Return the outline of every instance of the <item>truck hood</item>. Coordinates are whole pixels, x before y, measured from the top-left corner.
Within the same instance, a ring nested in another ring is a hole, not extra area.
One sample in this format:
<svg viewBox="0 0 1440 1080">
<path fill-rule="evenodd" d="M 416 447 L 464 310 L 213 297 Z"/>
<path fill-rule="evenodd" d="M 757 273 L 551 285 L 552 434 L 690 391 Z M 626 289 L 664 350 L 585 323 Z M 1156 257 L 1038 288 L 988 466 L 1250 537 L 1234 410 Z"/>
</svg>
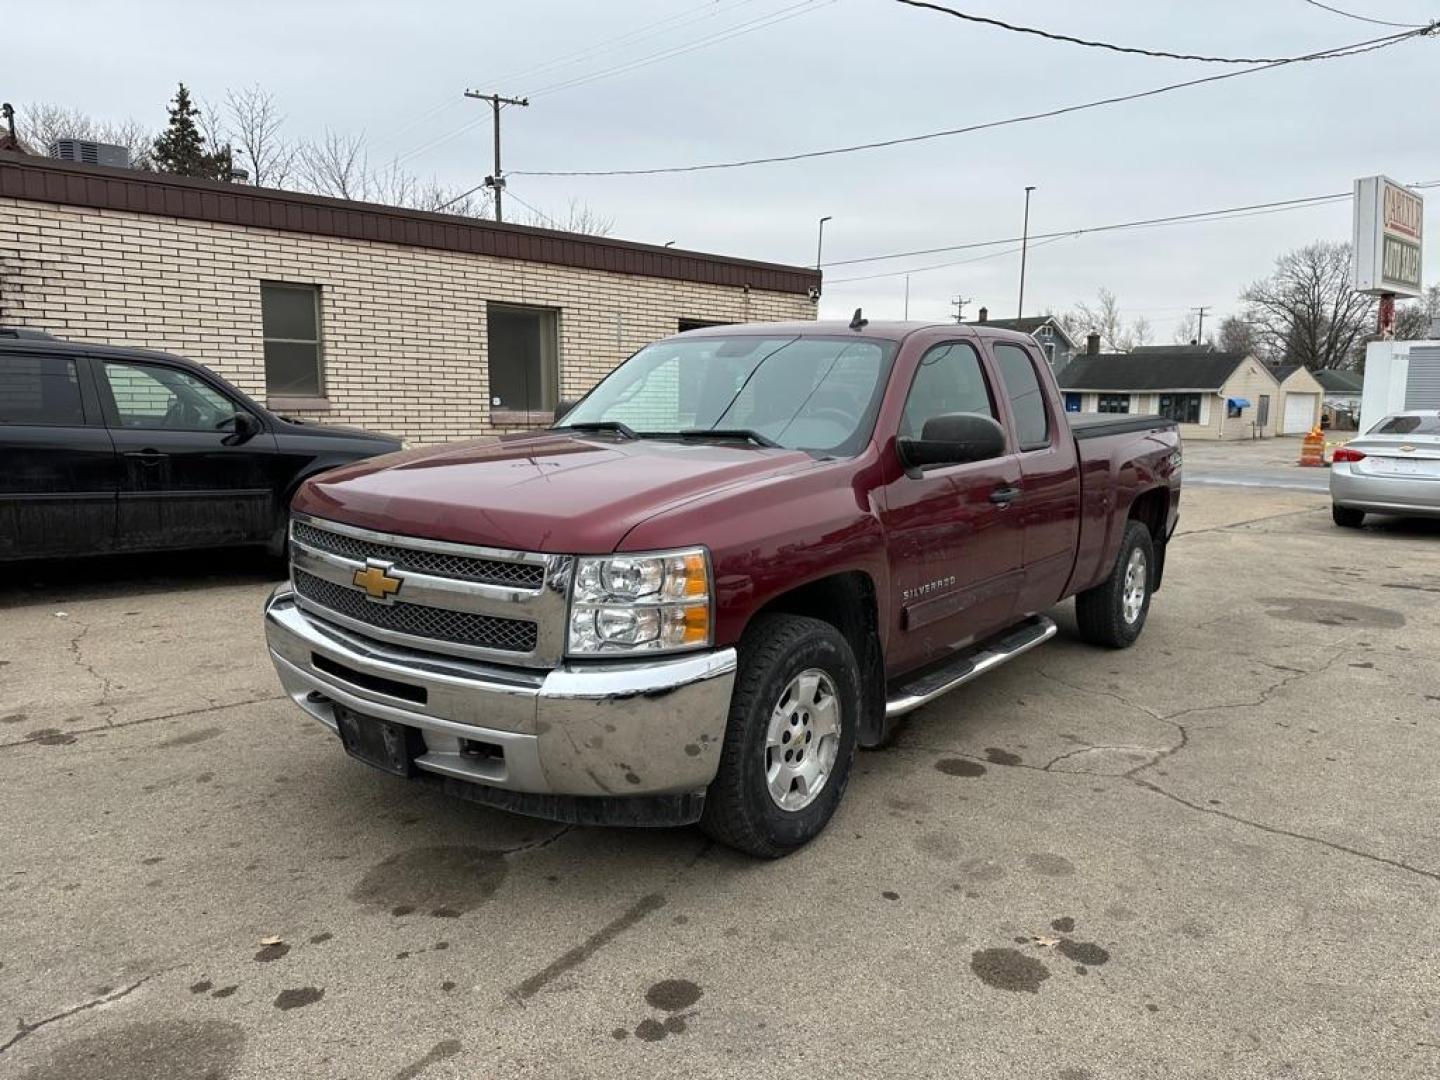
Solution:
<svg viewBox="0 0 1440 1080">
<path fill-rule="evenodd" d="M 804 452 L 728 443 L 639 440 L 545 432 L 407 452 L 326 472 L 303 485 L 292 504 L 297 511 L 382 532 L 532 552 L 589 554 L 612 552 L 634 525 L 675 506 L 763 478 L 814 467 L 817 461 Z M 676 547 L 700 538 L 676 538 Z"/>
</svg>

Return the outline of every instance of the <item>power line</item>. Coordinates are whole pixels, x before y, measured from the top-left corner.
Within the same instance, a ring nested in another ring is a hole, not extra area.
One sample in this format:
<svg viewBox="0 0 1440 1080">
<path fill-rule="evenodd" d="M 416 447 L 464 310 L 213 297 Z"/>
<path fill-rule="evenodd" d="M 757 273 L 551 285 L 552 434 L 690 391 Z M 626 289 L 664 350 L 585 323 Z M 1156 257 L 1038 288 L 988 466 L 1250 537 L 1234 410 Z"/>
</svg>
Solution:
<svg viewBox="0 0 1440 1080">
<path fill-rule="evenodd" d="M 1262 215 L 1310 206 L 1330 204 L 1351 199 L 1353 193 L 1345 192 L 1214 210 L 1202 211 L 1032 235 L 1030 239 L 1031 250 L 1061 240 L 1081 237 L 1087 234 L 1146 228 L 1174 224 L 1189 224 Z M 1019 253 L 1020 236 L 972 242 L 950 246 L 836 261 L 823 264 L 827 267 L 842 266 L 929 254 L 1011 245 L 1007 250 L 965 259 L 844 278 L 826 279 L 826 285 L 832 285 L 881 279 L 946 268 Z M 1412 188 L 1425 189 L 1440 186 L 1440 179 L 1407 185 Z"/>
<path fill-rule="evenodd" d="M 1419 28 L 1424 24 L 1416 24 L 1393 22 L 1356 14 L 1322 3 L 1317 0 L 1303 0 L 1314 7 L 1357 21 L 1383 26 L 1407 28 Z"/>
<path fill-rule="evenodd" d="M 789 6 L 685 44 L 587 75 L 580 76 L 536 89 L 528 96 L 537 97 L 556 92 L 625 73 L 691 52 L 786 21 L 835 2 L 835 0 L 801 0 Z"/>
<path fill-rule="evenodd" d="M 557 230 L 564 231 L 563 226 L 559 224 L 556 220 L 526 201 L 521 198 L 512 191 L 509 193 L 511 198 L 522 206 L 529 210 L 539 218 L 549 224 L 549 226 Z"/>
<path fill-rule="evenodd" d="M 1150 97 L 1176 90 L 1225 80 L 1265 71 L 1307 60 L 1327 59 L 1353 55 L 1388 47 L 1410 38 L 1432 33 L 1439 23 L 1431 26 L 1277 62 L 1174 83 L 1142 91 L 1109 97 L 1009 118 L 912 136 L 893 138 L 820 150 L 734 161 L 681 166 L 629 169 L 590 170 L 536 170 L 516 171 L 511 175 L 565 177 L 620 177 L 703 172 L 814 159 L 927 141 L 1036 121 Z"/>
<path fill-rule="evenodd" d="M 897 0 L 897 2 L 916 8 L 934 11 L 967 21 L 1017 33 L 1037 36 L 1054 41 L 1101 49 L 1119 53 L 1159 58 L 1229 64 L 1276 64 L 1301 59 L 1293 57 L 1251 57 L 1241 58 L 1179 53 L 1118 45 L 1010 23 L 1001 20 L 968 13 L 924 0 Z"/>
</svg>

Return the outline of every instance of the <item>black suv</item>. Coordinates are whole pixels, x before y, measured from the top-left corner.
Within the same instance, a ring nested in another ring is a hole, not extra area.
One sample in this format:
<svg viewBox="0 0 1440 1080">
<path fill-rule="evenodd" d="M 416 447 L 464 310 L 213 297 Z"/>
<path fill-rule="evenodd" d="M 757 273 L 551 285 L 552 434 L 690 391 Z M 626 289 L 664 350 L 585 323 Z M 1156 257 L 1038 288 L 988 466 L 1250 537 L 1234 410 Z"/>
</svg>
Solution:
<svg viewBox="0 0 1440 1080">
<path fill-rule="evenodd" d="M 285 419 L 263 408 L 203 366 L 173 355 L 152 351 L 63 341 L 37 330 L 0 328 L 0 560 L 252 544 L 283 552 L 289 500 L 301 481 L 325 469 L 401 449 L 400 440 L 354 429 L 313 425 Z"/>
</svg>

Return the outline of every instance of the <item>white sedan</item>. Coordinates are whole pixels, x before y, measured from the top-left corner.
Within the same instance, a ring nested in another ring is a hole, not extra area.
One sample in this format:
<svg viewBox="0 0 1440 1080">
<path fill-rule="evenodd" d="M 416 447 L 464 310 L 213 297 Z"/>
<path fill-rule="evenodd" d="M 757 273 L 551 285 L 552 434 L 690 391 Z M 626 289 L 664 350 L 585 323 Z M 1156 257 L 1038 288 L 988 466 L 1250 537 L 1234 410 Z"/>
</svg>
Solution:
<svg viewBox="0 0 1440 1080">
<path fill-rule="evenodd" d="M 1440 517 L 1440 411 L 1405 411 L 1387 416 L 1363 436 L 1337 449 L 1333 455 L 1330 482 L 1333 520 L 1339 527 L 1361 527 L 1366 512 L 1390 515 Z"/>
</svg>

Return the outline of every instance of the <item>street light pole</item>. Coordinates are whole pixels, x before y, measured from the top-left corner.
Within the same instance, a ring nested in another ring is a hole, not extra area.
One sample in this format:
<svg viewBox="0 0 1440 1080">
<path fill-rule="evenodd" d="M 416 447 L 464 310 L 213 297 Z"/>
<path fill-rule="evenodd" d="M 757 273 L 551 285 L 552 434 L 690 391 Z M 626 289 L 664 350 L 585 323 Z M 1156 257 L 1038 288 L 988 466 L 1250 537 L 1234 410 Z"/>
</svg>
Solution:
<svg viewBox="0 0 1440 1080">
<path fill-rule="evenodd" d="M 908 314 L 910 287 L 910 274 L 906 272 L 905 277 L 904 308 L 904 319 L 908 321 Z"/>
<path fill-rule="evenodd" d="M 817 245 L 816 270 L 820 270 L 822 257 L 824 228 L 827 221 L 833 220 L 831 216 L 824 216 L 819 219 Z"/>
<path fill-rule="evenodd" d="M 1034 185 L 1025 186 L 1025 199 L 1024 222 L 1022 230 L 1022 241 L 1019 292 L 1017 307 L 1017 318 L 1023 317 L 1023 309 L 1026 267 L 1028 248 L 1028 223 L 1031 193 L 1036 189 Z"/>
</svg>

